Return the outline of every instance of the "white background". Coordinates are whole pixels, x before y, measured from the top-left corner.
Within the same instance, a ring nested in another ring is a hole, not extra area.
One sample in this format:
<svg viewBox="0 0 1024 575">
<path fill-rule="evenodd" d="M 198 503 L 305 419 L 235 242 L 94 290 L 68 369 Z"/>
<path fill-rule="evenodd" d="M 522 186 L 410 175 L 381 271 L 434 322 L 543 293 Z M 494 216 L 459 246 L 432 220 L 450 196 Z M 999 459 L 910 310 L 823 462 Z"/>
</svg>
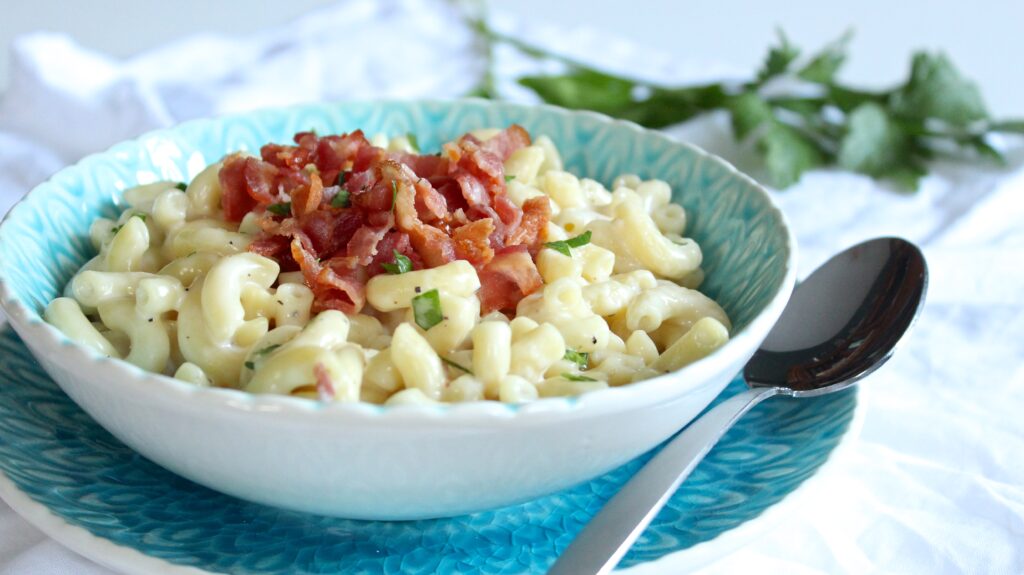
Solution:
<svg viewBox="0 0 1024 575">
<path fill-rule="evenodd" d="M 810 50 L 838 36 L 847 28 L 856 31 L 844 79 L 869 86 L 885 86 L 905 78 L 913 49 L 943 49 L 963 71 L 979 83 L 993 112 L 1000 116 L 1024 116 L 1024 2 L 1013 0 L 930 1 L 868 0 L 841 2 L 822 0 L 761 1 L 749 0 L 645 0 L 633 2 L 608 1 L 500 0 L 492 3 L 498 9 L 526 19 L 541 19 L 556 25 L 593 27 L 682 58 L 723 62 L 754 70 L 780 26 L 796 44 Z M 86 46 L 125 57 L 195 31 L 243 33 L 282 23 L 312 8 L 333 3 L 325 0 L 232 0 L 228 1 L 180 0 L 173 2 L 106 0 L 71 2 L 64 0 L 33 0 L 4 8 L 0 23 L 0 90 L 7 84 L 7 45 L 16 34 L 37 30 L 66 31 Z"/>
</svg>

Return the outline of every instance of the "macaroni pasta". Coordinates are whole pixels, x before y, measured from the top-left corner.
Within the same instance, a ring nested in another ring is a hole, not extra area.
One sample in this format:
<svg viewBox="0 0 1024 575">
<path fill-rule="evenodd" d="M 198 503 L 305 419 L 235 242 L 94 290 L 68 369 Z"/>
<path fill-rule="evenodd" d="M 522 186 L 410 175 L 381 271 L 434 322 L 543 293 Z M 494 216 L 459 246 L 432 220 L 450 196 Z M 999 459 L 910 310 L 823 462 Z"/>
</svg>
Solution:
<svg viewBox="0 0 1024 575">
<path fill-rule="evenodd" d="M 255 207 L 236 220 L 223 171 L 230 169 L 233 156 L 205 168 L 187 185 L 160 181 L 125 190 L 126 207 L 117 219 L 97 219 L 88 232 L 96 253 L 45 311 L 45 319 L 72 339 L 98 352 L 195 385 L 239 388 L 254 393 L 288 394 L 330 401 L 362 401 L 389 405 L 492 400 L 518 403 L 545 397 L 577 395 L 677 370 L 724 345 L 731 325 L 722 307 L 696 289 L 703 278 L 700 246 L 686 237 L 686 210 L 671 201 L 671 190 L 666 182 L 625 175 L 615 179 L 612 189 L 565 171 L 554 142 L 544 136 L 511 152 L 496 168 L 504 175 L 507 204 L 527 215 L 534 208 L 548 215 L 528 256 L 541 284 L 502 312 L 493 310 L 484 285 L 489 270 L 460 257 L 438 264 L 407 257 L 398 242 L 386 243 L 388 229 L 377 232 L 378 246 L 393 245 L 382 266 L 387 271 L 361 280 L 365 306 L 353 312 L 318 308 L 327 282 L 341 291 L 353 281 L 330 262 L 317 262 L 315 278 L 300 259 L 299 271 L 260 251 L 259 237 L 282 220 L 299 213 L 306 194 L 330 208 L 347 209 L 343 172 L 335 182 L 321 180 L 325 170 L 312 162 L 304 167 L 306 192 L 290 192 L 290 202 Z M 391 226 L 431 216 L 419 187 L 403 187 L 391 180 Z M 416 157 L 415 138 L 378 136 L 371 140 L 393 157 Z M 297 239 L 281 248 L 285 258 L 309 248 Z M 474 143 L 501 137 L 499 129 L 474 133 Z M 453 234 L 455 254 L 466 249 L 469 234 Z M 451 219 L 466 224 L 469 208 L 457 208 Z M 411 212 L 402 210 L 402 199 L 407 192 L 416 198 Z M 410 232 L 412 250 L 424 241 Z M 499 244 L 489 257 L 504 257 Z"/>
</svg>

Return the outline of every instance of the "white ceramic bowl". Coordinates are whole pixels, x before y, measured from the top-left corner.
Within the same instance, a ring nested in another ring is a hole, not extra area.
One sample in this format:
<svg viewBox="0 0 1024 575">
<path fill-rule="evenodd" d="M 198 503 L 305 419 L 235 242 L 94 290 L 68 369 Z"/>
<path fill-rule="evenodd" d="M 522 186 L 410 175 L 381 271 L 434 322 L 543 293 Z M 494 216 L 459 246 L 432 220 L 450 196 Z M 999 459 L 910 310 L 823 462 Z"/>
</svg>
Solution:
<svg viewBox="0 0 1024 575">
<path fill-rule="evenodd" d="M 64 170 L 34 190 L 8 214 L 0 228 L 0 300 L 12 324 L 44 368 L 78 405 L 128 446 L 170 470 L 209 487 L 248 500 L 308 512 L 364 519 L 404 519 L 449 516 L 512 504 L 560 490 L 609 471 L 659 444 L 698 414 L 742 368 L 780 315 L 795 282 L 794 242 L 782 216 L 764 189 L 718 158 L 654 132 L 596 114 L 467 99 L 454 102 L 371 102 L 305 106 L 188 123 L 126 142 Z M 326 404 L 304 399 L 199 388 L 99 355 L 72 342 L 41 320 L 40 313 L 90 254 L 87 237 L 88 224 L 98 215 L 112 213 L 119 192 L 144 178 L 189 180 L 205 165 L 236 149 L 254 150 L 267 141 L 286 141 L 294 132 L 315 128 L 322 134 L 362 128 L 369 133 L 416 133 L 425 150 L 471 129 L 515 122 L 554 138 L 572 171 L 608 183 L 620 172 L 667 180 L 689 213 L 689 234 L 703 246 L 708 280 L 702 289 L 721 303 L 735 323 L 731 341 L 720 350 L 676 373 L 575 398 L 550 398 L 519 406 L 485 402 L 447 406 L 380 407 L 366 404 Z"/>
</svg>

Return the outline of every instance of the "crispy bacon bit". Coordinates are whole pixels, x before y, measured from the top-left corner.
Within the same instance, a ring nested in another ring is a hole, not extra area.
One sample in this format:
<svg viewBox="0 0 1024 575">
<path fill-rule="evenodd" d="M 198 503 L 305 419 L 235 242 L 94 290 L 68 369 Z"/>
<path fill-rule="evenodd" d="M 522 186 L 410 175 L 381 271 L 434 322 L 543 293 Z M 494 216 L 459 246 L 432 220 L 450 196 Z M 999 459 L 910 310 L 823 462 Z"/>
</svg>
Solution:
<svg viewBox="0 0 1024 575">
<path fill-rule="evenodd" d="M 494 310 L 513 311 L 520 300 L 540 288 L 543 281 L 526 246 L 509 246 L 495 255 L 491 261 L 478 272 L 481 285 L 479 295 L 481 302 L 481 313 L 487 313 Z"/>
<path fill-rule="evenodd" d="M 317 362 L 313 368 L 313 372 L 316 379 L 316 389 L 321 401 L 333 401 L 336 395 L 334 384 L 326 368 L 322 362 Z"/>
<path fill-rule="evenodd" d="M 495 229 L 492 219 L 484 218 L 460 227 L 455 230 L 452 236 L 455 243 L 456 258 L 467 260 L 476 265 L 484 265 L 491 261 L 494 255 L 489 239 Z"/>
<path fill-rule="evenodd" d="M 336 309 L 349 314 L 358 313 L 365 303 L 365 275 L 362 270 L 351 268 L 347 261 L 345 265 L 334 265 L 322 268 L 317 276 L 315 284 L 312 288 L 314 293 L 313 311 L 317 312 L 329 309 Z"/>
<path fill-rule="evenodd" d="M 507 240 L 507 245 L 525 245 L 534 256 L 544 243 L 546 227 L 551 215 L 550 202 L 547 197 L 534 197 L 525 201 L 522 207 L 522 216 L 520 224 L 509 236 Z"/>
<path fill-rule="evenodd" d="M 409 235 L 412 245 L 421 256 L 428 267 L 438 267 L 456 259 L 453 239 L 442 230 L 424 223 L 419 219 L 415 204 L 416 187 L 429 186 L 428 182 L 422 179 L 416 180 L 415 174 L 406 166 L 390 160 L 384 160 L 380 166 L 382 180 L 390 183 L 394 193 L 394 209 L 397 228 Z"/>
<path fill-rule="evenodd" d="M 314 173 L 310 175 L 310 183 L 308 187 L 301 187 L 292 192 L 291 197 L 293 215 L 294 214 L 299 217 L 312 213 L 319 209 L 323 199 L 324 186 L 318 173 Z"/>
<path fill-rule="evenodd" d="M 506 197 L 503 162 L 516 150 L 531 143 L 528 133 L 516 125 L 483 142 L 469 134 L 445 146 L 441 156 L 389 152 L 373 146 L 361 132 L 321 137 L 312 132 L 296 133 L 294 145 L 266 144 L 257 158 L 238 155 L 228 156 L 219 174 L 225 218 L 236 222 L 254 210 L 261 231 L 249 250 L 277 260 L 284 269 L 299 269 L 314 294 L 314 311 L 338 309 L 351 314 L 365 306 L 365 281 L 384 271 L 380 264 L 392 262 L 396 252 L 410 259 L 414 269 L 434 267 L 462 258 L 477 266 L 483 286 L 480 294 L 484 309 L 513 309 L 518 301 L 540 285 L 540 277 L 530 256 L 541 246 L 550 210 L 546 199 L 529 200 L 521 210 Z M 291 214 L 265 210 L 268 205 L 290 201 Z M 335 204 L 332 200 L 343 189 L 348 200 Z"/>
<path fill-rule="evenodd" d="M 481 147 L 485 150 L 498 156 L 504 163 L 516 150 L 531 145 L 531 139 L 529 133 L 523 128 L 516 124 L 512 124 L 506 129 L 483 143 Z"/>
</svg>

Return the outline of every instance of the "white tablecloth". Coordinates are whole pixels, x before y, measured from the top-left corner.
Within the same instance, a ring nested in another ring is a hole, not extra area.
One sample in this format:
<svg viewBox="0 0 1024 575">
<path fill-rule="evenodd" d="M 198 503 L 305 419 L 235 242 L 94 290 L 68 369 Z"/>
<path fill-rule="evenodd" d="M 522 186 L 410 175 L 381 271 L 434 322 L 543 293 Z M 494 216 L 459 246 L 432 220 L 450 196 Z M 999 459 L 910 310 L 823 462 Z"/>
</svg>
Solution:
<svg viewBox="0 0 1024 575">
<path fill-rule="evenodd" d="M 680 553 L 631 569 L 631 573 L 675 573 L 698 565 L 703 573 L 1024 573 L 1024 394 L 1024 150 L 1018 141 L 1006 140 L 1011 160 L 1007 169 L 939 163 L 916 195 L 889 192 L 868 178 L 835 171 L 813 172 L 792 188 L 776 195 L 795 229 L 801 251 L 801 276 L 839 249 L 874 235 L 900 235 L 920 244 L 928 257 L 931 279 L 927 306 L 913 334 L 891 362 L 865 382 L 857 427 L 823 470 L 759 521 L 722 539 L 740 548 L 720 555 L 721 544 Z M 367 0 L 331 7 L 265 33 L 239 37 L 193 36 L 122 62 L 89 51 L 60 35 L 34 34 L 15 42 L 10 91 L 0 100 L 0 214 L 30 188 L 61 167 L 117 141 L 189 118 L 299 102 L 365 97 L 457 96 L 469 90 L 482 69 L 472 38 L 450 6 L 422 0 L 374 2 Z M 498 17 L 498 26 L 552 48 L 646 76 L 680 80 L 736 74 L 736 69 L 713 62 L 679 61 L 582 29 L 565 31 Z M 0 503 L 0 575 L 64 573 L 83 575 L 110 573 L 50 540 Z M 724 119 L 712 116 L 673 131 L 748 168 L 751 152 L 732 144 Z M 499 71 L 506 79 L 530 64 L 501 50 Z"/>
</svg>

